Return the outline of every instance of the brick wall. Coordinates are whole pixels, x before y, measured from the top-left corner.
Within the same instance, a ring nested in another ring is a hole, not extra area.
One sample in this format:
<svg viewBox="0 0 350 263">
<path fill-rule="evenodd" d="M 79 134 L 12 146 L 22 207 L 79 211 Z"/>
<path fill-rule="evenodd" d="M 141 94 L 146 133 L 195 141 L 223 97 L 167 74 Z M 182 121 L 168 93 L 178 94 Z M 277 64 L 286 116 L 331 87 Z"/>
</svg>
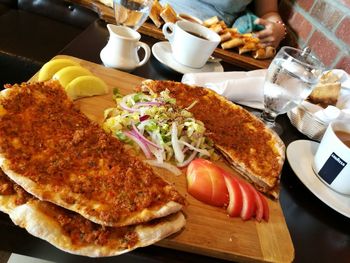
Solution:
<svg viewBox="0 0 350 263">
<path fill-rule="evenodd" d="M 302 48 L 308 46 L 312 49 L 312 53 L 318 57 L 325 64 L 327 68 L 338 68 L 343 69 L 350 73 L 350 0 L 280 0 L 280 13 L 289 30 L 287 42 Z"/>
</svg>

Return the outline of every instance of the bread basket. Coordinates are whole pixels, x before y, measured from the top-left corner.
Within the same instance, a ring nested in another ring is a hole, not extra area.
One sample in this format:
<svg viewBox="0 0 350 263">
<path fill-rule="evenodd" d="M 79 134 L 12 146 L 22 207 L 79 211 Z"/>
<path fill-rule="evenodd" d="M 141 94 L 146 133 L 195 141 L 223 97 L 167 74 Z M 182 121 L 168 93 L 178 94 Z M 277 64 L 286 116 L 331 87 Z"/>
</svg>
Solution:
<svg viewBox="0 0 350 263">
<path fill-rule="evenodd" d="M 292 124 L 302 133 L 313 140 L 320 141 L 322 138 L 328 125 L 328 124 L 324 122 L 318 118 L 312 113 L 305 108 L 304 106 L 300 105 L 299 106 L 293 109 L 286 114 L 289 118 Z"/>
</svg>

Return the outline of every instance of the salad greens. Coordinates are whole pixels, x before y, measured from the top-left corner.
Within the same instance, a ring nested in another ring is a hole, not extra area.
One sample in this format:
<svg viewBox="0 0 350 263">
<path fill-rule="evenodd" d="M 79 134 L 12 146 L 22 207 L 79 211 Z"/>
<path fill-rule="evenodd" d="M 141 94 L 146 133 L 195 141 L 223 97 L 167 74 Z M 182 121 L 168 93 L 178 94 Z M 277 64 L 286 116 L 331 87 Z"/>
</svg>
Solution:
<svg viewBox="0 0 350 263">
<path fill-rule="evenodd" d="M 162 91 L 158 97 L 156 94 L 134 93 L 123 97 L 114 89 L 114 98 L 117 104 L 116 107 L 105 110 L 103 128 L 111 133 L 121 141 L 141 149 L 145 155 L 147 159 L 155 159 L 151 164 L 163 167 L 169 169 L 170 162 L 178 167 L 183 167 L 187 165 L 196 157 L 214 157 L 214 150 L 212 141 L 205 136 L 206 129 L 201 121 L 195 119 L 192 114 L 188 109 L 181 109 L 176 106 L 176 100 L 170 97 L 168 90 Z M 190 107 L 195 106 L 195 101 Z"/>
</svg>

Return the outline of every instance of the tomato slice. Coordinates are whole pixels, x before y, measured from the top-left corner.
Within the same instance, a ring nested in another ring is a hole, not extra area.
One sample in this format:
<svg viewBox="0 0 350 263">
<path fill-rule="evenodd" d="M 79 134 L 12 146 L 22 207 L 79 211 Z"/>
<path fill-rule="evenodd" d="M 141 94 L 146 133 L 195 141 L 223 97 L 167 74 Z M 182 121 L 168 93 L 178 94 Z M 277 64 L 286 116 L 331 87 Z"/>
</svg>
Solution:
<svg viewBox="0 0 350 263">
<path fill-rule="evenodd" d="M 243 199 L 243 203 L 241 213 L 240 215 L 243 220 L 249 220 L 254 215 L 255 209 L 255 199 L 254 194 L 250 187 L 249 188 L 249 184 L 241 180 L 239 180 L 239 186 L 241 190 Z"/>
<path fill-rule="evenodd" d="M 267 223 L 269 220 L 269 207 L 266 199 L 265 196 L 258 192 L 258 194 L 261 198 L 263 207 L 263 218 Z"/>
<path fill-rule="evenodd" d="M 263 217 L 264 212 L 264 208 L 262 198 L 263 198 L 258 192 L 251 184 L 247 183 L 248 186 L 251 190 L 254 196 L 255 200 L 255 217 L 258 222 L 262 222 L 261 221 Z"/>
<path fill-rule="evenodd" d="M 189 194 L 190 194 L 197 199 L 208 204 L 216 206 L 226 206 L 229 200 L 228 196 L 228 192 L 225 181 L 219 169 L 216 165 L 209 161 L 204 159 L 199 158 L 192 161 L 189 165 L 187 169 L 187 185 Z"/>
<path fill-rule="evenodd" d="M 188 192 L 197 199 L 208 204 L 216 206 L 227 206 L 227 212 L 230 217 L 235 217 L 239 216 L 244 220 L 249 220 L 254 216 L 259 223 L 263 219 L 268 222 L 269 218 L 269 209 L 268 204 L 264 196 L 257 191 L 252 185 L 245 181 L 234 176 L 227 171 L 207 160 L 199 158 L 191 162 L 187 169 L 187 180 Z"/>
<path fill-rule="evenodd" d="M 242 209 L 243 204 L 242 195 L 238 180 L 234 177 L 226 173 L 223 173 L 226 185 L 228 190 L 229 196 L 229 203 L 227 207 L 227 211 L 229 215 L 229 216 L 234 217 L 240 216 Z"/>
</svg>

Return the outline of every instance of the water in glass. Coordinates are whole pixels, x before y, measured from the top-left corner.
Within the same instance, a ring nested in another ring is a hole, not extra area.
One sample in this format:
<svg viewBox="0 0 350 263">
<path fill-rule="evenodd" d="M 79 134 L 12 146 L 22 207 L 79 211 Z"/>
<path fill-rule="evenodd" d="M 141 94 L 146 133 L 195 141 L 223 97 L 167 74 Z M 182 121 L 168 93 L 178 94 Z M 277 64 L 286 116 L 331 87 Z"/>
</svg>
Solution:
<svg viewBox="0 0 350 263">
<path fill-rule="evenodd" d="M 264 87 L 264 111 L 262 114 L 262 118 L 264 122 L 278 133 L 282 133 L 281 132 L 274 122 L 277 115 L 285 113 L 297 106 L 310 94 L 318 79 L 322 72 L 322 64 L 315 57 L 309 56 L 303 57 L 302 50 L 295 49 L 290 47 L 283 47 L 278 53 L 269 66 L 265 80 Z"/>
<path fill-rule="evenodd" d="M 137 30 L 146 20 L 149 14 L 153 1 L 154 0 L 113 0 L 114 12 L 117 25 L 127 26 L 135 30 Z"/>
<path fill-rule="evenodd" d="M 317 78 L 309 79 L 303 78 L 303 74 L 296 74 L 296 72 L 290 71 L 290 67 L 296 67 L 293 62 L 289 62 L 282 59 L 275 59 L 271 65 L 266 77 L 265 87 L 264 98 L 265 107 L 269 110 L 277 114 L 282 114 L 292 109 L 301 103 L 311 92 L 313 85 L 315 85 Z M 289 66 L 286 66 L 287 62 Z"/>
</svg>

